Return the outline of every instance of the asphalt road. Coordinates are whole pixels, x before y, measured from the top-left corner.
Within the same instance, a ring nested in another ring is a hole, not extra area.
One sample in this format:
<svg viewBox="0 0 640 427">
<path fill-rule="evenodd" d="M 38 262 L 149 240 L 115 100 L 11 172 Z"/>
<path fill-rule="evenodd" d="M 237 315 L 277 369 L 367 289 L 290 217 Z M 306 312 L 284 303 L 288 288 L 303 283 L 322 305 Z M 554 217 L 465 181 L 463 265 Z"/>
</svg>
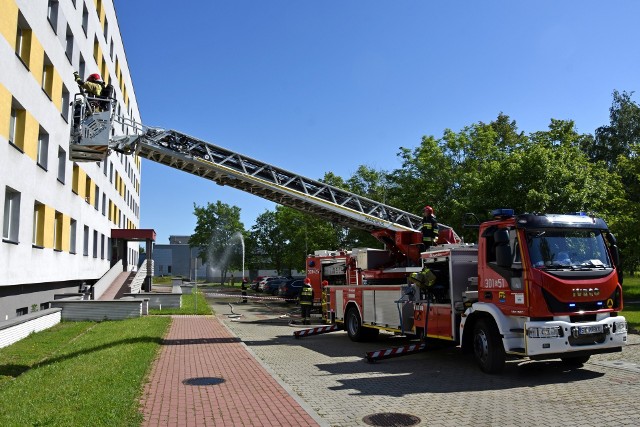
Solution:
<svg viewBox="0 0 640 427">
<path fill-rule="evenodd" d="M 239 304 L 237 298 L 228 299 L 216 297 L 210 300 L 213 308 L 226 326 L 245 343 L 251 352 L 291 394 L 330 426 L 352 426 L 381 425 L 390 418 L 370 418 L 377 414 L 395 413 L 400 415 L 387 425 L 454 426 L 640 426 L 640 335 L 629 335 L 629 344 L 619 353 L 595 356 L 582 368 L 569 371 L 559 360 L 540 362 L 509 361 L 502 375 L 488 375 L 481 372 L 471 357 L 462 354 L 457 348 L 429 342 L 425 352 L 370 364 L 364 361 L 364 352 L 407 344 L 407 339 L 383 333 L 374 343 L 352 343 L 344 331 L 298 339 L 293 339 L 293 332 L 298 329 L 289 325 L 288 313 L 295 313 L 296 307 L 279 302 L 251 300 L 248 304 Z M 269 395 L 264 397 L 264 405 L 269 405 Z"/>
</svg>

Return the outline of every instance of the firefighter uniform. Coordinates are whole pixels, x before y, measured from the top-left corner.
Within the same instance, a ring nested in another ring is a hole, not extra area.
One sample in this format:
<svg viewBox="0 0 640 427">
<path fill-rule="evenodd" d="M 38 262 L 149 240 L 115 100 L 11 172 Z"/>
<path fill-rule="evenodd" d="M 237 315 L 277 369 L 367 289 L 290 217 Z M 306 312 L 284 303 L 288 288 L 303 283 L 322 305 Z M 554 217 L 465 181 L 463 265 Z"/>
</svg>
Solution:
<svg viewBox="0 0 640 427">
<path fill-rule="evenodd" d="M 313 302 L 313 290 L 309 282 L 305 281 L 305 285 L 303 287 L 301 291 L 300 300 L 301 312 L 303 324 L 308 325 L 310 324 L 310 315 Z"/>
<path fill-rule="evenodd" d="M 434 214 L 433 216 L 433 209 L 429 206 L 424 207 L 424 215 L 422 221 L 422 251 L 427 250 L 437 241 L 438 229 L 438 224 Z"/>
</svg>

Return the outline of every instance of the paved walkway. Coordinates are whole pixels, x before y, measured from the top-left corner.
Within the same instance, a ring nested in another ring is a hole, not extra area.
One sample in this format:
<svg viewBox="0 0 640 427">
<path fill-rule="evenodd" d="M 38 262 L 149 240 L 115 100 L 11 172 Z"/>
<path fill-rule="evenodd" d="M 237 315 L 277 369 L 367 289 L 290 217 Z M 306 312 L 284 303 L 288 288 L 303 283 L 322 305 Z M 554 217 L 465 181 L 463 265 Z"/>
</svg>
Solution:
<svg viewBox="0 0 640 427">
<path fill-rule="evenodd" d="M 143 426 L 312 426 L 320 425 L 314 419 L 320 419 L 302 400 L 296 400 L 287 386 L 276 381 L 268 370 L 256 360 L 244 344 L 237 338 L 215 317 L 205 316 L 174 316 L 172 323 L 159 357 L 155 362 L 141 402 L 144 416 Z"/>
</svg>

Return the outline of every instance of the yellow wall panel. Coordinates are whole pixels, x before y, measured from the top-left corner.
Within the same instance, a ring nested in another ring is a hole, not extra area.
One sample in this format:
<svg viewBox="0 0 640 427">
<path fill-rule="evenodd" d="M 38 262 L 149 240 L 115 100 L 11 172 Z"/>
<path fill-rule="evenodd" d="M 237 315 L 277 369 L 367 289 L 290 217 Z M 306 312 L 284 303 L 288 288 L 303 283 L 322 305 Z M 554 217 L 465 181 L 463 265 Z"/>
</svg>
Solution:
<svg viewBox="0 0 640 427">
<path fill-rule="evenodd" d="M 86 183 L 86 172 L 80 168 L 79 167 L 78 178 L 78 194 L 81 198 L 85 198 L 87 194 Z"/>
<path fill-rule="evenodd" d="M 54 233 L 55 215 L 55 211 L 52 207 L 44 205 L 44 216 L 43 239 L 42 246 L 46 248 L 54 248 Z"/>
<path fill-rule="evenodd" d="M 28 62 L 30 70 L 32 74 L 40 86 L 42 86 L 42 73 L 44 62 L 44 49 L 39 41 L 35 35 L 36 34 L 32 34 L 31 41 L 30 57 Z"/>
<path fill-rule="evenodd" d="M 26 154 L 35 161 L 37 160 L 38 137 L 39 133 L 39 124 L 34 117 L 29 112 L 25 111 L 25 120 L 24 133 L 23 146 L 22 148 L 25 154 Z"/>
<path fill-rule="evenodd" d="M 70 252 L 70 229 L 71 217 L 63 214 L 62 221 L 63 221 L 62 230 L 62 245 L 61 250 L 66 252 Z"/>
<path fill-rule="evenodd" d="M 4 85 L 0 84 L 0 135 L 8 140 L 9 134 L 9 128 L 11 109 L 12 95 Z M 0 0 L 0 8 L 1 6 L 3 0 Z"/>
<path fill-rule="evenodd" d="M 0 0 L 0 17 L 0 32 L 10 45 L 13 51 L 15 51 L 16 34 L 18 18 L 18 7 L 14 0 Z"/>
<path fill-rule="evenodd" d="M 55 68 L 53 69 L 52 86 L 52 100 L 54 104 L 61 113 L 62 111 L 62 89 L 63 85 L 61 76 Z"/>
<path fill-rule="evenodd" d="M 95 196 L 96 198 L 95 186 L 92 179 L 88 178 L 87 181 L 88 188 L 87 189 L 87 195 L 85 196 L 89 197 L 89 202 L 92 206 L 95 205 Z"/>
</svg>

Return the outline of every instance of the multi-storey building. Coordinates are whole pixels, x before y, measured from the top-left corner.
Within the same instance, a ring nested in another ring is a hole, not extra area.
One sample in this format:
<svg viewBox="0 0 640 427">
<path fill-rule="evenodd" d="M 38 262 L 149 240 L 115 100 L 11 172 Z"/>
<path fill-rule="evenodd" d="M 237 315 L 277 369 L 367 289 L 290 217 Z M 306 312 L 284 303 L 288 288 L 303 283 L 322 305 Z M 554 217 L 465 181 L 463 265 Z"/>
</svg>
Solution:
<svg viewBox="0 0 640 427">
<path fill-rule="evenodd" d="M 139 122 L 140 117 L 114 7 L 113 0 L 0 0 L 0 204 L 0 222 L 3 228 L 0 246 L 0 321 L 47 307 L 54 294 L 77 292 L 83 282 L 94 283 L 115 263 L 116 250 L 111 238 L 111 229 L 134 229 L 139 227 L 141 162 L 139 157 L 113 154 L 101 163 L 74 163 L 69 161 L 69 139 L 72 101 L 79 90 L 73 75 L 76 70 L 84 80 L 91 73 L 99 73 L 105 82 L 114 85 L 117 113 Z M 125 255 L 133 265 L 138 257 L 138 244 L 129 244 Z M 113 129 L 115 133 L 129 133 L 125 127 Z"/>
</svg>

